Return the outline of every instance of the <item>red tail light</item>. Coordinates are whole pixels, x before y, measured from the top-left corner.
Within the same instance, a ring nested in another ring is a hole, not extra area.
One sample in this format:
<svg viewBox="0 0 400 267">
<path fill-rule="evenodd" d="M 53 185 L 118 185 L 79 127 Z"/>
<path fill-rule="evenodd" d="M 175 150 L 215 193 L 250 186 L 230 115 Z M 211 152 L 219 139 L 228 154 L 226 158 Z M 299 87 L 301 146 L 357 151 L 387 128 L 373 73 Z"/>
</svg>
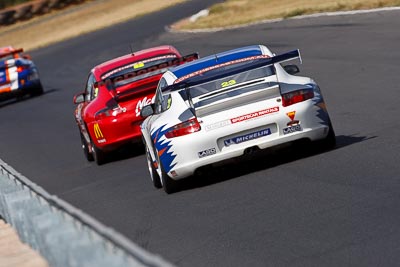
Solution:
<svg viewBox="0 0 400 267">
<path fill-rule="evenodd" d="M 306 100 L 310 99 L 314 97 L 314 93 L 313 89 L 303 89 L 299 90 L 287 93 L 282 95 L 282 104 L 284 107 L 292 105 L 296 103 L 302 102 Z"/>
<path fill-rule="evenodd" d="M 192 119 L 187 121 L 176 125 L 172 127 L 166 132 L 165 136 L 168 138 L 172 138 L 189 134 L 199 131 L 200 131 L 201 127 L 199 123 L 196 118 L 194 118 Z"/>
<path fill-rule="evenodd" d="M 97 120 L 101 120 L 106 118 L 109 117 L 113 116 L 114 117 L 122 113 L 126 112 L 126 108 L 122 108 L 118 106 L 118 107 L 109 108 L 105 108 L 95 113 L 95 119 Z"/>
<path fill-rule="evenodd" d="M 17 67 L 17 71 L 18 73 L 22 72 L 28 68 L 27 66 L 22 65 Z"/>
</svg>

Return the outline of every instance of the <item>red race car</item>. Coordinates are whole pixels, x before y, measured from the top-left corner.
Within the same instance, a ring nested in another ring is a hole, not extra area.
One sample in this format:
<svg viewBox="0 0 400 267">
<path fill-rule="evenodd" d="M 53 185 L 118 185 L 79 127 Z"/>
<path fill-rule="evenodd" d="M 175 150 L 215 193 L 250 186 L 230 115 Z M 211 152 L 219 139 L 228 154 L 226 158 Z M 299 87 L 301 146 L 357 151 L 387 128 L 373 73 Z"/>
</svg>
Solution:
<svg viewBox="0 0 400 267">
<path fill-rule="evenodd" d="M 170 68 L 199 58 L 197 52 L 183 57 L 173 46 L 160 46 L 135 52 L 103 63 L 93 68 L 89 74 L 84 91 L 74 96 L 74 103 L 78 105 L 75 110 L 75 118 L 79 128 L 83 151 L 88 161 L 95 161 L 99 166 L 106 161 L 106 154 L 119 148 L 128 143 L 141 143 L 140 125 L 143 120 L 140 115 L 141 108 L 151 103 L 159 80 L 163 73 Z"/>
</svg>

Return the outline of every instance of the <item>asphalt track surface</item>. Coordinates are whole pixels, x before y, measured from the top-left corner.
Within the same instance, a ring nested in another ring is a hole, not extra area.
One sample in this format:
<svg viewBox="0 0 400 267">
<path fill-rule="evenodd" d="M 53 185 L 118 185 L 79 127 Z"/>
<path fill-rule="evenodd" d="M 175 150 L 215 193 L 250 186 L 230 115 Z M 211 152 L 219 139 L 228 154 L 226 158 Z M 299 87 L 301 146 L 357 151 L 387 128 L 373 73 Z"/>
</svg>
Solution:
<svg viewBox="0 0 400 267">
<path fill-rule="evenodd" d="M 193 34 L 179 34 L 164 32 L 164 26 L 198 11 L 214 1 L 191 1 L 186 4 L 36 51 L 32 55 L 40 69 L 46 93 L 39 97 L 17 101 L 0 102 L 0 157 L 20 172 L 44 188 L 120 232 L 149 251 L 160 255 L 178 266 L 397 266 L 400 261 L 400 141 L 399 98 L 400 26 L 399 11 L 382 12 L 359 15 L 326 17 L 292 20 L 215 33 Z M 301 74 L 311 76 L 321 85 L 336 132 L 338 145 L 335 150 L 323 153 L 307 152 L 291 149 L 258 157 L 244 164 L 232 164 L 219 168 L 201 179 L 185 183 L 184 190 L 171 195 L 155 189 L 150 182 L 142 150 L 128 149 L 119 153 L 114 160 L 102 166 L 85 161 L 80 145 L 78 129 L 74 122 L 72 96 L 84 88 L 86 76 L 91 67 L 105 60 L 127 53 L 132 42 L 135 50 L 161 44 L 173 44 L 183 53 L 198 51 L 202 56 L 250 44 L 265 44 L 278 53 L 297 48 L 302 52 Z"/>
</svg>

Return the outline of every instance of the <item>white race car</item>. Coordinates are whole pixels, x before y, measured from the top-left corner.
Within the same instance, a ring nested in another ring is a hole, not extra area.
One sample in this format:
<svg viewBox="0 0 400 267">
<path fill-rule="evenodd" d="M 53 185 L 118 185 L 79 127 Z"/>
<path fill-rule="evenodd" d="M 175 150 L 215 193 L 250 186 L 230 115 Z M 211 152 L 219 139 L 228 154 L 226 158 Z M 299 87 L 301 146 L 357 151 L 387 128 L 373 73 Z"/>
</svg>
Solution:
<svg viewBox="0 0 400 267">
<path fill-rule="evenodd" d="M 148 166 L 154 187 L 163 188 L 168 193 L 176 192 L 178 180 L 195 174 L 200 168 L 222 161 L 240 156 L 256 149 L 264 149 L 299 140 L 318 141 L 328 149 L 335 147 L 335 134 L 319 87 L 311 78 L 295 76 L 299 69 L 295 64 L 282 67 L 280 63 L 297 58 L 301 60 L 299 49 L 278 55 L 273 54 L 265 45 L 255 45 L 236 49 L 209 56 L 171 69 L 163 74 L 157 88 L 154 103 L 143 108 L 141 114 L 145 119 L 141 126 L 143 140 L 145 144 Z"/>
</svg>

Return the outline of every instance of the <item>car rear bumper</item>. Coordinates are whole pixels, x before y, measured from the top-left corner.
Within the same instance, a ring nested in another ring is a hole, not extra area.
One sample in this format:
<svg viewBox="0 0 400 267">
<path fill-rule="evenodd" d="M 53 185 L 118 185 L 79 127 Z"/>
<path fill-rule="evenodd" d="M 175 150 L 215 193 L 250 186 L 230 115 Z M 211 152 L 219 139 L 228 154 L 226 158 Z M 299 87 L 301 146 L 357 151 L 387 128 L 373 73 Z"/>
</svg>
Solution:
<svg viewBox="0 0 400 267">
<path fill-rule="evenodd" d="M 289 144 L 296 141 L 305 139 L 307 140 L 314 141 L 325 138 L 329 130 L 329 126 L 321 125 L 320 127 L 311 129 L 304 129 L 300 132 L 296 132 L 282 136 L 278 136 L 275 138 L 270 138 L 264 141 L 261 137 L 247 142 L 245 146 L 239 145 L 234 148 L 227 150 L 217 148 L 215 150 L 205 151 L 195 151 L 195 153 L 203 153 L 203 156 L 183 162 L 179 162 L 168 174 L 172 179 L 177 180 L 193 175 L 199 168 L 244 155 L 246 150 L 254 148 L 261 149 L 266 149 L 278 146 L 284 144 Z M 195 141 L 193 138 L 192 146 L 196 146 Z"/>
<path fill-rule="evenodd" d="M 32 81 L 18 87 L 19 88 L 13 89 L 11 87 L 11 83 L 9 86 L 5 85 L 3 85 L 0 91 L 0 98 L 5 99 L 18 96 L 34 93 L 36 92 L 36 90 L 40 89 L 42 85 L 41 84 L 40 80 L 35 80 L 37 81 Z"/>
<path fill-rule="evenodd" d="M 124 145 L 131 143 L 141 143 L 141 134 L 139 125 L 139 122 L 132 122 L 132 120 L 128 118 L 124 119 L 120 119 L 113 121 L 106 121 L 108 122 L 101 121 L 94 123 L 89 124 L 89 130 L 91 138 L 94 142 L 96 147 L 103 151 L 108 152 L 115 150 L 119 148 Z"/>
</svg>

